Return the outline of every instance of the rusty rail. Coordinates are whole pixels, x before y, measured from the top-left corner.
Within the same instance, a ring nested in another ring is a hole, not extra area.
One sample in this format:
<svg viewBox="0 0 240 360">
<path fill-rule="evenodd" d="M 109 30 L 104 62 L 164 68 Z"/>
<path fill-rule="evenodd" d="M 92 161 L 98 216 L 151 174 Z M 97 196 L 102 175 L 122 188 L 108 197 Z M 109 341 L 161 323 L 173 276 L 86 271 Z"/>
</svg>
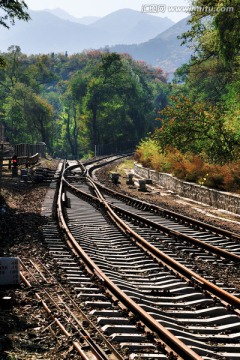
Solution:
<svg viewBox="0 0 240 360">
<path fill-rule="evenodd" d="M 175 336 L 144 310 L 134 301 L 127 295 L 116 285 L 113 282 L 94 262 L 85 252 L 75 239 L 65 221 L 62 209 L 62 197 L 61 193 L 64 188 L 61 181 L 59 192 L 58 203 L 58 216 L 60 225 L 70 241 L 73 247 L 85 262 L 90 270 L 96 275 L 111 292 L 114 295 L 131 311 L 142 319 L 143 323 L 150 329 L 160 336 L 161 339 L 179 356 L 186 360 L 203 360 L 201 356 L 194 352 L 191 348 L 187 346 L 179 339 Z M 88 177 L 88 181 L 91 183 L 99 197 L 98 201 L 105 206 L 111 217 L 115 219 L 115 222 L 125 228 L 125 231 L 129 233 L 129 229 L 124 223 L 113 211 L 106 202 L 90 177 Z M 76 188 L 65 180 L 63 172 L 62 180 L 66 186 L 76 192 Z M 97 201 L 97 199 L 90 195 L 84 194 L 85 198 L 88 198 L 92 201 Z M 78 188 L 77 192 L 82 193 Z M 70 167 L 72 168 L 80 167 L 78 166 Z"/>
<path fill-rule="evenodd" d="M 106 209 L 110 216 L 117 225 L 124 231 L 129 234 L 142 246 L 150 252 L 153 256 L 162 261 L 176 271 L 182 273 L 184 277 L 189 279 L 194 282 L 196 282 L 204 288 L 204 290 L 207 290 L 228 304 L 233 306 L 240 311 L 240 299 L 237 297 L 220 288 L 214 284 L 206 280 L 200 276 L 183 265 L 182 265 L 149 243 L 143 238 L 140 236 L 133 230 L 125 224 L 123 220 L 119 218 L 115 211 L 114 211 L 117 207 L 110 204 L 106 201 L 99 190 L 94 181 L 91 177 L 87 175 L 88 180 L 92 185 L 96 193 L 98 198 L 93 198 L 95 197 L 85 194 L 84 195 L 85 197 L 91 199 L 92 202 L 98 200 Z M 143 223 L 143 221 L 153 226 L 153 223 L 149 220 L 144 219 L 125 210 L 118 208 L 118 211 L 124 212 L 130 216 L 136 218 L 140 218 Z M 239 261 L 239 256 L 232 254 L 222 250 L 220 255 L 231 255 L 231 260 Z M 73 190 L 76 193 L 82 193 L 80 190 L 75 188 L 65 180 L 65 182 L 69 188 Z M 176 231 L 170 230 L 169 234 L 175 236 L 184 236 Z M 159 229 L 166 231 L 166 228 L 159 224 Z M 213 250 L 215 247 L 210 244 L 208 250 Z M 196 244 L 201 242 L 200 241 L 192 238 Z M 154 223 L 154 226 L 157 227 L 158 225 Z M 185 234 L 184 237 L 188 238 Z M 77 166 L 72 167 L 76 168 Z"/>
<path fill-rule="evenodd" d="M 163 217 L 171 218 L 177 221 L 179 220 L 199 228 L 210 231 L 212 233 L 221 235 L 227 237 L 230 239 L 234 238 L 240 242 L 240 235 L 229 231 L 225 229 L 220 229 L 213 225 L 205 223 L 199 220 L 193 219 L 185 215 L 179 214 L 175 212 L 166 209 L 154 204 L 144 203 L 145 207 L 150 211 Z M 98 182 L 97 186 L 101 189 L 107 194 L 115 196 L 118 199 L 127 202 L 132 201 L 136 204 L 142 204 L 141 200 L 131 198 L 131 197 L 125 194 L 120 193 L 108 188 L 102 184 Z M 91 175 L 91 170 L 90 173 Z"/>
<path fill-rule="evenodd" d="M 52 314 L 52 312 L 46 303 L 37 292 L 35 295 L 38 301 L 40 302 L 47 313 L 49 317 L 53 318 L 52 319 L 60 329 L 65 336 L 71 341 L 72 340 L 72 336 L 71 335 L 66 329 L 62 323 Z M 73 341 L 72 344 L 76 351 L 78 352 L 82 359 L 87 360 L 89 360 L 89 358 L 86 354 L 82 349 L 80 343 L 77 341 Z M 32 287 L 31 283 L 29 282 L 23 274 L 21 271 L 20 275 L 21 279 L 28 287 Z"/>
<path fill-rule="evenodd" d="M 163 232 L 168 235 L 180 239 L 190 242 L 198 246 L 216 254 L 225 258 L 231 261 L 233 261 L 240 264 L 240 256 L 223 249 L 219 248 L 215 246 L 202 241 L 190 236 L 169 228 L 163 225 L 159 224 L 156 223 L 150 220 L 146 219 L 141 216 L 128 211 L 114 205 L 110 204 L 111 208 L 117 213 L 121 213 L 138 221 L 141 223 L 147 224 L 148 226 L 156 229 Z"/>
</svg>

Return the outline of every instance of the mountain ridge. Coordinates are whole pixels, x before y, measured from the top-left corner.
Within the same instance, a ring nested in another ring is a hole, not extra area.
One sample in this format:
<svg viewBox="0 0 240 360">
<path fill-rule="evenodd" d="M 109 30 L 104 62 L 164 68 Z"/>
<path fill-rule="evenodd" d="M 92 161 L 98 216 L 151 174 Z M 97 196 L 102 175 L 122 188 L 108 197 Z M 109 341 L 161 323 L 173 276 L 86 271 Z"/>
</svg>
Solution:
<svg viewBox="0 0 240 360">
<path fill-rule="evenodd" d="M 53 9 L 44 9 L 43 11 L 49 12 L 50 13 L 64 20 L 67 20 L 85 25 L 88 25 L 100 19 L 100 17 L 94 16 L 86 16 L 79 18 L 74 16 L 70 14 L 64 10 L 60 8 L 57 8 Z"/>
<path fill-rule="evenodd" d="M 67 19 L 63 19 L 51 12 L 45 11 L 29 11 L 32 20 L 28 22 L 16 21 L 15 26 L 11 27 L 7 32 L 0 27 L 1 50 L 6 51 L 8 47 L 18 43 L 26 54 L 33 53 L 57 51 L 59 52 L 67 50 L 69 53 L 83 50 L 87 48 L 96 48 L 107 45 L 111 46 L 120 43 L 137 43 L 145 41 L 155 36 L 165 30 L 172 25 L 172 21 L 168 19 L 164 19 L 133 10 L 123 9 L 110 14 L 88 25 L 69 20 L 71 17 Z M 140 29 L 137 25 L 143 18 L 146 22 L 147 33 L 144 29 Z M 62 40 L 67 38 L 69 40 L 64 44 Z M 45 41 L 45 49 L 43 45 Z M 80 41 L 77 41 L 78 36 Z"/>
<path fill-rule="evenodd" d="M 188 21 L 189 17 L 181 20 L 168 29 L 163 32 L 155 37 L 147 41 L 140 44 L 127 45 L 123 44 L 119 44 L 114 46 L 110 46 L 109 49 L 110 52 L 128 53 L 136 60 L 141 60 L 145 61 L 151 65 L 160 67 L 164 69 L 168 74 L 173 74 L 175 70 L 183 64 L 188 62 L 190 58 L 191 54 L 191 50 L 186 46 L 181 46 L 181 41 L 177 38 L 181 33 L 186 32 L 189 28 Z"/>
</svg>

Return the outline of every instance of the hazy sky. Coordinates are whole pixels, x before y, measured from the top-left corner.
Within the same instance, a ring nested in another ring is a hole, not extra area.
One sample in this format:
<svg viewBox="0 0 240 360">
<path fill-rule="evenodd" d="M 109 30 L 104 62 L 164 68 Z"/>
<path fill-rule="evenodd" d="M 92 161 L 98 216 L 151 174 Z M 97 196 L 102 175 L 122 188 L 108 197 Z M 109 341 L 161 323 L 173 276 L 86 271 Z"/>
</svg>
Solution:
<svg viewBox="0 0 240 360">
<path fill-rule="evenodd" d="M 166 16 L 172 20 L 176 22 L 190 14 L 186 13 L 179 8 L 176 10 L 173 8 L 170 9 L 169 6 L 188 6 L 191 1 L 187 0 L 162 0 L 158 1 L 142 0 L 25 0 L 26 3 L 31 10 L 37 10 L 61 8 L 76 17 L 93 16 L 98 16 L 102 17 L 110 13 L 119 9 L 128 8 L 140 11 L 144 10 L 144 11 L 153 15 L 164 17 Z M 154 5 L 154 8 L 149 6 Z M 149 12 L 150 8 L 153 11 Z"/>
</svg>

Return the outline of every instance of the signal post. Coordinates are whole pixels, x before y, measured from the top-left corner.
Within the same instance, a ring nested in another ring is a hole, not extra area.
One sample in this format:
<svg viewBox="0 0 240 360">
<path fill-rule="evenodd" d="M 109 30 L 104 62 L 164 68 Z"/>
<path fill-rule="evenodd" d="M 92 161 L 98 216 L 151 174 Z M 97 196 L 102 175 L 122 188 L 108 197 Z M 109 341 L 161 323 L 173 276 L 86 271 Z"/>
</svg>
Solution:
<svg viewBox="0 0 240 360">
<path fill-rule="evenodd" d="M 12 177 L 18 176 L 18 162 L 17 155 L 13 155 L 12 160 Z"/>
</svg>

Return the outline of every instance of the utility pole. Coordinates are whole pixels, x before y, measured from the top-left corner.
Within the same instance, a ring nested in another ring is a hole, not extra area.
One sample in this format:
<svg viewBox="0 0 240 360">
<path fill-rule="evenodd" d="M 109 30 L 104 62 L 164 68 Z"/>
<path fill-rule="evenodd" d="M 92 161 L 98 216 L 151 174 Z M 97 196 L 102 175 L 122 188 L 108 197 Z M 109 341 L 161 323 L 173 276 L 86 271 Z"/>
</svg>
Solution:
<svg viewBox="0 0 240 360">
<path fill-rule="evenodd" d="M 3 143 L 0 143 L 0 194 L 1 196 L 2 182 L 2 177 L 3 161 Z"/>
<path fill-rule="evenodd" d="M 0 123 L 0 194 L 1 196 L 2 182 L 2 177 L 3 161 L 3 151 L 4 135 L 4 127 L 2 123 Z"/>
</svg>

